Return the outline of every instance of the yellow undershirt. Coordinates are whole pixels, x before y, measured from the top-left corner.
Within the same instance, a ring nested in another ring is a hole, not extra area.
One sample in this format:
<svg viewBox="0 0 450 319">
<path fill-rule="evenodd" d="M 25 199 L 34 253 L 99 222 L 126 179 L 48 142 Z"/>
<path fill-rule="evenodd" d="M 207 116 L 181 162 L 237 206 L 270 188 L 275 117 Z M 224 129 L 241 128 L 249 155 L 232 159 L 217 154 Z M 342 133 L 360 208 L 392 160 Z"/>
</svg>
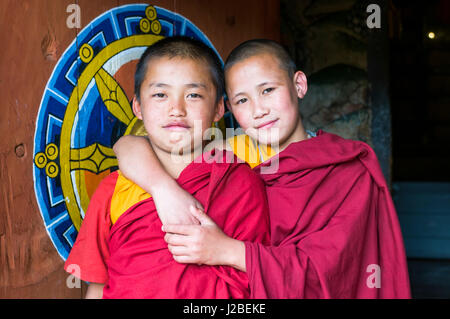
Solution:
<svg viewBox="0 0 450 319">
<path fill-rule="evenodd" d="M 242 134 L 230 138 L 229 137 L 227 141 L 236 156 L 249 164 L 251 168 L 253 168 L 273 157 L 276 153 L 269 145 L 260 144 L 255 140 L 249 137 L 248 135 Z"/>
<path fill-rule="evenodd" d="M 118 218 L 132 206 L 141 201 L 151 197 L 152 196 L 136 184 L 129 180 L 118 171 L 118 176 L 111 202 L 110 211 L 111 221 L 113 225 L 116 222 Z M 236 156 L 249 164 L 251 169 L 267 160 L 276 154 L 270 146 L 258 144 L 258 142 L 243 134 L 229 138 L 227 141 Z"/>
<path fill-rule="evenodd" d="M 110 214 L 112 225 L 116 222 L 119 217 L 131 207 L 137 203 L 152 196 L 136 184 L 126 178 L 118 171 L 119 175 L 116 183 L 113 195 L 111 199 Z"/>
</svg>

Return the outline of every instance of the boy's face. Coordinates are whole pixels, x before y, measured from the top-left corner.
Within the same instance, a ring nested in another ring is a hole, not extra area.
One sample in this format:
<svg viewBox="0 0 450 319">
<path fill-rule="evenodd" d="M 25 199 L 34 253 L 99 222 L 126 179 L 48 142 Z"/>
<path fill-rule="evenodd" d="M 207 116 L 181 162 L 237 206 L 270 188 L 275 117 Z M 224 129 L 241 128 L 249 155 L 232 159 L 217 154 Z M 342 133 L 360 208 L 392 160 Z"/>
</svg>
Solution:
<svg viewBox="0 0 450 319">
<path fill-rule="evenodd" d="M 182 149 L 191 152 L 202 146 L 203 131 L 211 127 L 212 122 L 217 121 L 223 116 L 224 108 L 222 99 L 216 106 L 216 89 L 212 81 L 208 66 L 202 61 L 178 57 L 172 58 L 163 57 L 154 58 L 148 62 L 146 75 L 140 89 L 140 104 L 135 97 L 133 101 L 133 110 L 138 118 L 142 120 L 153 146 L 169 153 Z M 194 121 L 196 126 L 194 130 Z"/>
<path fill-rule="evenodd" d="M 226 71 L 227 94 L 229 99 L 229 106 L 236 119 L 249 136 L 264 144 L 278 144 L 281 150 L 292 142 L 302 139 L 304 132 L 298 109 L 298 98 L 302 98 L 306 94 L 307 84 L 305 75 L 299 71 L 291 79 L 286 70 L 282 69 L 277 58 L 268 53 L 263 53 L 248 58 L 235 64 Z"/>
</svg>

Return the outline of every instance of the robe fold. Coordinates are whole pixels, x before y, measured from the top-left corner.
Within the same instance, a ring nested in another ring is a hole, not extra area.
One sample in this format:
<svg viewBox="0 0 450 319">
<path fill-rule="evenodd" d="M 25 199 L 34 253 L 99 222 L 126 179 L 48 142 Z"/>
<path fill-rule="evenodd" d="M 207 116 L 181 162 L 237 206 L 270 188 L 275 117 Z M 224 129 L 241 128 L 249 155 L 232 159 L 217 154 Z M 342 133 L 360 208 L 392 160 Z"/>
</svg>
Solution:
<svg viewBox="0 0 450 319">
<path fill-rule="evenodd" d="M 272 161 L 279 161 L 278 171 L 260 175 L 265 182 L 270 212 L 271 246 L 246 241 L 246 265 L 250 283 L 251 297 L 256 298 L 410 298 L 410 287 L 404 246 L 397 215 L 387 186 L 374 151 L 366 143 L 343 139 L 333 134 L 319 131 L 317 137 L 291 144 L 276 156 L 253 169 L 260 174 L 265 166 L 273 165 Z"/>
<path fill-rule="evenodd" d="M 248 298 L 250 294 L 247 274 L 227 266 L 211 266 L 176 263 L 167 247 L 153 199 L 149 198 L 137 203 L 120 216 L 111 228 L 109 242 L 108 279 L 103 292 L 103 298 Z M 216 151 L 213 162 L 192 163 L 184 169 L 177 180 L 181 187 L 193 195 L 204 207 L 206 212 L 228 236 L 241 240 L 269 244 L 269 234 L 268 205 L 263 183 L 259 177 L 245 164 L 231 163 L 224 163 L 225 152 Z"/>
</svg>

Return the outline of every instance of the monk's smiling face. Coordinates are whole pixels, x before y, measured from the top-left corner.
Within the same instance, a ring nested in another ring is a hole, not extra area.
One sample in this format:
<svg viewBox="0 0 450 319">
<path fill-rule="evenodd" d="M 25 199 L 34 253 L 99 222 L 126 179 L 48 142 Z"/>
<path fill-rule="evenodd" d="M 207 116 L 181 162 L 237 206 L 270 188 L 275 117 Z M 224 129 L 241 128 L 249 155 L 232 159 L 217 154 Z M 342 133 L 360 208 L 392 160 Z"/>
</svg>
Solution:
<svg viewBox="0 0 450 319">
<path fill-rule="evenodd" d="M 291 78 L 286 70 L 282 69 L 276 57 L 269 53 L 262 53 L 250 57 L 236 63 L 227 70 L 225 76 L 230 109 L 238 122 L 248 135 L 264 144 L 279 145 L 280 149 L 283 149 L 292 142 L 304 139 L 304 131 L 301 121 L 298 106 L 298 98 L 302 98 L 306 93 L 307 87 L 306 76 L 299 71 Z"/>
<path fill-rule="evenodd" d="M 176 57 L 172 58 L 162 57 L 153 59 L 149 63 L 145 78 L 141 86 L 140 103 L 135 99 L 133 103 L 133 109 L 137 117 L 142 120 L 155 151 L 161 150 L 168 153 L 178 150 L 188 150 L 192 151 L 202 146 L 203 141 L 202 137 L 205 130 L 211 127 L 211 123 L 220 119 L 223 114 L 223 101 L 216 102 L 216 91 L 207 64 L 202 60 Z"/>
</svg>

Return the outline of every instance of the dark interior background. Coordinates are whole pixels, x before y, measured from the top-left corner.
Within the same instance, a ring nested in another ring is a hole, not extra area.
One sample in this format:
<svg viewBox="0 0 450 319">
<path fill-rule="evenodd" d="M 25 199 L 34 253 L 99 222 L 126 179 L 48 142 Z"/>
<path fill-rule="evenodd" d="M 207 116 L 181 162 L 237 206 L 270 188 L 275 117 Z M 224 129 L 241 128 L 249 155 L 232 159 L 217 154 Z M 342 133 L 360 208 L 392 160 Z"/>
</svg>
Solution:
<svg viewBox="0 0 450 319">
<path fill-rule="evenodd" d="M 405 242 L 412 288 L 413 298 L 450 298 L 450 50 L 450 1 L 444 0 L 399 1 L 395 0 L 371 1 L 299 1 L 281 0 L 281 40 L 295 59 L 297 64 L 308 76 L 309 90 L 304 100 L 300 101 L 300 109 L 304 122 L 309 129 L 323 129 L 345 137 L 365 141 L 374 148 L 393 195 Z M 367 6 L 373 3 L 381 6 L 381 29 L 369 29 L 366 20 L 369 15 L 366 10 Z"/>
<path fill-rule="evenodd" d="M 390 90 L 392 113 L 393 156 L 393 180 L 398 181 L 437 181 L 450 182 L 450 39 L 449 27 L 450 21 L 450 1 L 432 0 L 430 1 L 392 1 L 395 8 L 395 22 L 397 30 L 390 40 Z M 429 33 L 435 34 L 434 38 L 429 37 Z"/>
<path fill-rule="evenodd" d="M 450 113 L 450 1 L 440 0 L 430 1 L 393 1 L 392 5 L 395 10 L 395 25 L 396 31 L 390 39 L 390 97 L 392 113 L 393 164 L 392 169 L 394 188 L 393 193 L 403 226 L 409 252 L 409 267 L 413 296 L 417 298 L 450 298 L 450 263 L 448 250 L 450 235 Z"/>
</svg>

